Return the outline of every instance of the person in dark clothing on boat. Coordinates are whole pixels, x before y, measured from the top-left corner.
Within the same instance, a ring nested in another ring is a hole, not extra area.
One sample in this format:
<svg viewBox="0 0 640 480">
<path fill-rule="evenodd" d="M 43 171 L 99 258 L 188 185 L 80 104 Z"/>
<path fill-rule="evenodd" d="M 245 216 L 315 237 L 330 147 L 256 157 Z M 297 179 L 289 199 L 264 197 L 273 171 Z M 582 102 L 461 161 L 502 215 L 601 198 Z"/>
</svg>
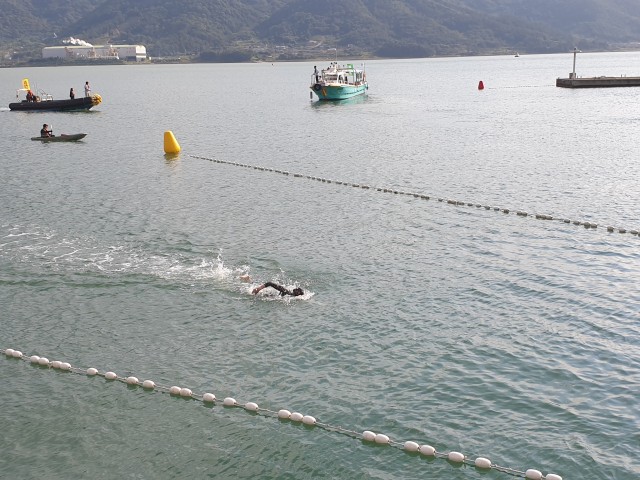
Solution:
<svg viewBox="0 0 640 480">
<path fill-rule="evenodd" d="M 314 74 L 316 83 L 319 83 L 319 73 L 317 69 L 317 66 L 314 66 Z"/>
<path fill-rule="evenodd" d="M 295 288 L 291 291 L 284 287 L 280 285 L 276 284 L 272 282 L 267 282 L 262 285 L 253 289 L 252 294 L 256 294 L 265 288 L 270 287 L 275 289 L 279 291 L 281 296 L 289 295 L 292 296 L 299 296 L 304 295 L 304 291 L 299 287 Z"/>
<path fill-rule="evenodd" d="M 52 130 L 50 129 L 49 128 L 47 124 L 43 124 L 43 128 L 42 128 L 40 133 L 42 138 L 53 137 Z"/>
<path fill-rule="evenodd" d="M 72 101 L 75 97 L 75 93 L 73 87 L 72 87 L 69 94 L 71 100 L 72 98 Z"/>
</svg>

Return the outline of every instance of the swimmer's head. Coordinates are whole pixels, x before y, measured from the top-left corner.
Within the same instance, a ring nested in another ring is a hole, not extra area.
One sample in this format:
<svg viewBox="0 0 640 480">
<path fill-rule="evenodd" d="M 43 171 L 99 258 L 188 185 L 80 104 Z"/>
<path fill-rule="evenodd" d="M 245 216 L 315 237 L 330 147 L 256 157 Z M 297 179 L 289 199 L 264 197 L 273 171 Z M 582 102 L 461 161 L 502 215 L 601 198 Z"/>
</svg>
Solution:
<svg viewBox="0 0 640 480">
<path fill-rule="evenodd" d="M 304 295 L 304 290 L 298 287 L 296 288 L 294 288 L 292 292 L 293 296 L 300 296 Z"/>
</svg>

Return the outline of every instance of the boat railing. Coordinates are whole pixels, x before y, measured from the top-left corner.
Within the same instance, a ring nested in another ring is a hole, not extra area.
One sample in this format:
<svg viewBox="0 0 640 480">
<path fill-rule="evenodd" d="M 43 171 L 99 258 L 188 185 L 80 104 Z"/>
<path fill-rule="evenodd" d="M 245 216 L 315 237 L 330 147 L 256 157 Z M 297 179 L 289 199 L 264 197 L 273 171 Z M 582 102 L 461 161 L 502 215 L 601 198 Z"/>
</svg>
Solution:
<svg viewBox="0 0 640 480">
<path fill-rule="evenodd" d="M 40 101 L 53 101 L 53 96 L 41 90 L 38 93 L 39 102 Z"/>
<path fill-rule="evenodd" d="M 329 73 L 324 72 L 317 74 L 319 75 L 312 74 L 311 79 L 311 85 L 322 83 L 328 84 L 347 83 L 346 79 L 336 73 Z"/>
<path fill-rule="evenodd" d="M 356 68 L 351 64 L 340 66 L 332 62 L 329 68 L 323 69 L 321 71 L 312 73 L 310 83 L 312 87 L 317 84 L 349 85 L 358 86 L 366 83 L 366 78 L 363 67 L 362 69 Z"/>
</svg>

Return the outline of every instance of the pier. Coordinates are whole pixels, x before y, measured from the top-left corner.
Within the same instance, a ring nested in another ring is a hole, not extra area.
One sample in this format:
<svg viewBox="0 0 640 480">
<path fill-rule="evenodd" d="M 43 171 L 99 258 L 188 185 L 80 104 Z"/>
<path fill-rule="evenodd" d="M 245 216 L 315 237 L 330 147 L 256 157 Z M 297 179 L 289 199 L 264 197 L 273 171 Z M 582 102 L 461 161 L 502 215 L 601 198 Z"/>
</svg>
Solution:
<svg viewBox="0 0 640 480">
<path fill-rule="evenodd" d="M 627 87 L 640 86 L 640 77 L 625 77 L 623 76 L 619 77 L 599 76 L 601 77 L 563 78 L 556 78 L 556 87 L 573 88 L 593 88 L 616 87 Z"/>
<path fill-rule="evenodd" d="M 574 47 L 573 54 L 573 71 L 569 74 L 569 78 L 556 78 L 556 86 L 566 88 L 596 88 L 619 87 L 629 87 L 640 86 L 640 76 L 633 76 L 629 77 L 625 76 L 615 77 L 608 76 L 588 77 L 577 77 L 575 69 L 576 61 L 576 57 L 579 50 Z"/>
</svg>

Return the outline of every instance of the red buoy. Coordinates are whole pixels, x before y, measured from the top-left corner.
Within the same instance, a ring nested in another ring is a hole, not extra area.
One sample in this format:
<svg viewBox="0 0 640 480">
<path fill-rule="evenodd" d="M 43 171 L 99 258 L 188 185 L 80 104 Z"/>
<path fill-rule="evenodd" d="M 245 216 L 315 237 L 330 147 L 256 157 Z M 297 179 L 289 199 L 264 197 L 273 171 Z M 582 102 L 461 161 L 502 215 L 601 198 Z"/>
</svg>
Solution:
<svg viewBox="0 0 640 480">
<path fill-rule="evenodd" d="M 478 86 L 478 90 L 482 90 L 484 89 L 484 85 L 482 80 L 480 80 Z"/>
</svg>

